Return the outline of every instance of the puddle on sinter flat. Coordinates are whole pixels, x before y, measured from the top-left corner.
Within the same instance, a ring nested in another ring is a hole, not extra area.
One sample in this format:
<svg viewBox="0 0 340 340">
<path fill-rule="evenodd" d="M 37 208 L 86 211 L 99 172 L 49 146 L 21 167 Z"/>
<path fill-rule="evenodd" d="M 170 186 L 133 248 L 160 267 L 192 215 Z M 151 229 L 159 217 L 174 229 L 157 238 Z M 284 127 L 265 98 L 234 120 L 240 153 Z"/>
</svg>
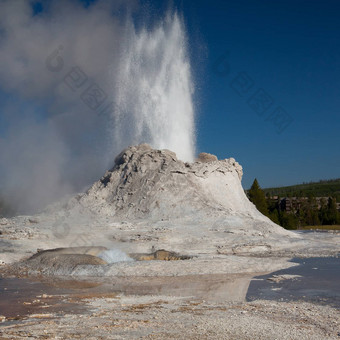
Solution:
<svg viewBox="0 0 340 340">
<path fill-rule="evenodd" d="M 14 319 L 19 319 L 34 313 L 48 313 L 85 312 L 81 305 L 74 303 L 84 298 L 93 297 L 115 297 L 120 294 L 129 295 L 160 295 L 185 297 L 208 301 L 221 302 L 231 301 L 240 302 L 244 301 L 253 275 L 249 274 L 245 275 L 234 274 L 230 275 L 199 275 L 172 277 L 129 277 L 113 278 L 102 280 L 86 281 L 63 279 L 48 279 L 44 278 L 40 281 L 31 279 L 5 278 L 0 278 L 0 315 Z"/>
<path fill-rule="evenodd" d="M 294 259 L 301 265 L 269 274 L 260 273 L 248 274 L 233 274 L 195 275 L 172 277 L 122 277 L 106 278 L 101 281 L 97 278 L 92 281 L 87 279 L 86 281 L 65 279 L 47 278 L 34 279 L 0 278 L 0 314 L 13 320 L 22 318 L 33 313 L 86 313 L 86 305 L 78 303 L 81 299 L 91 297 L 107 297 L 114 298 L 121 294 L 128 295 L 158 295 L 175 296 L 221 303 L 251 301 L 258 299 L 285 301 L 302 300 L 331 305 L 340 308 L 340 258 L 311 258 L 309 259 Z M 298 277 L 277 282 L 266 280 L 274 275 L 293 275 Z"/>
<path fill-rule="evenodd" d="M 297 266 L 282 270 L 266 275 L 256 277 L 251 281 L 247 295 L 247 301 L 251 301 L 259 299 L 282 301 L 305 301 L 330 305 L 340 309 L 340 257 L 315 257 L 317 258 L 294 259 L 292 261 L 300 264 Z M 277 282 L 270 280 L 267 280 L 274 276 L 291 275 L 298 277 Z"/>
</svg>

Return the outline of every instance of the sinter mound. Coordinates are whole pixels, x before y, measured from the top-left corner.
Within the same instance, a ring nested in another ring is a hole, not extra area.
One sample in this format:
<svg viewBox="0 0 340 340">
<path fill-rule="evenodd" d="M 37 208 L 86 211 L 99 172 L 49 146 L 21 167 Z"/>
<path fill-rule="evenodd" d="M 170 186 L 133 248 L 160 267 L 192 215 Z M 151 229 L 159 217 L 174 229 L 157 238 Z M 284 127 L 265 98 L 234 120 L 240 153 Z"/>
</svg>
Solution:
<svg viewBox="0 0 340 340">
<path fill-rule="evenodd" d="M 151 248 L 170 250 L 193 254 L 197 251 L 222 254 L 250 252 L 263 253 L 272 252 L 274 248 L 286 247 L 296 236 L 275 224 L 259 212 L 246 196 L 241 184 L 242 174 L 242 167 L 232 158 L 221 160 L 210 154 L 201 154 L 195 163 L 187 163 L 177 159 L 176 154 L 168 150 L 156 150 L 143 143 L 142 145 L 129 147 L 116 157 L 114 167 L 110 170 L 85 193 L 77 195 L 64 206 L 65 215 L 75 216 L 71 231 L 76 229 L 74 224 L 79 224 L 79 229 L 88 233 L 96 230 L 93 223 L 90 230 L 79 222 L 85 216 L 91 215 L 95 224 L 102 225 L 109 223 L 111 232 L 115 241 L 121 243 L 128 252 L 150 252 Z M 103 233 L 96 233 L 96 240 L 108 233 L 109 229 L 103 229 Z"/>
<path fill-rule="evenodd" d="M 221 212 L 231 214 L 238 213 L 268 221 L 247 198 L 241 185 L 242 173 L 242 167 L 232 158 L 216 161 L 213 155 L 204 154 L 194 163 L 185 163 L 177 159 L 176 154 L 168 150 L 154 150 L 149 145 L 143 144 L 142 145 L 130 147 L 117 156 L 115 160 L 115 166 L 109 171 L 84 194 L 78 196 L 70 203 L 69 207 L 80 205 L 98 213 L 116 217 L 123 220 L 160 219 L 173 219 L 187 217 L 197 218 L 197 215 L 204 216 L 215 216 Z"/>
</svg>

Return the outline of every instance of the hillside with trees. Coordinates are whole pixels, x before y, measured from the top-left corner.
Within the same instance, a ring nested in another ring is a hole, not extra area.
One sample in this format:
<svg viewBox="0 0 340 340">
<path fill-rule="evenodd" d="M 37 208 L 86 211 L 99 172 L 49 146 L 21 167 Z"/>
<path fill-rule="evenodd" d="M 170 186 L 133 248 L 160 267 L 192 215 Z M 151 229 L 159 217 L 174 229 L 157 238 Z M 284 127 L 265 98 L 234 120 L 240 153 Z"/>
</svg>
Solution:
<svg viewBox="0 0 340 340">
<path fill-rule="evenodd" d="M 335 226 L 340 224 L 340 205 L 337 199 L 340 195 L 340 179 L 326 181 L 322 181 L 315 183 L 304 184 L 287 187 L 277 188 L 261 189 L 261 188 L 256 178 L 251 188 L 246 192 L 250 200 L 256 205 L 257 209 L 276 223 L 287 229 L 299 229 L 308 226 Z"/>
<path fill-rule="evenodd" d="M 307 197 L 311 196 L 318 197 L 334 197 L 340 203 L 340 178 L 336 179 L 328 180 L 321 180 L 318 182 L 312 182 L 295 185 L 282 187 L 272 188 L 264 188 L 263 190 L 266 196 L 268 195 L 272 197 L 274 196 L 287 197 Z"/>
</svg>

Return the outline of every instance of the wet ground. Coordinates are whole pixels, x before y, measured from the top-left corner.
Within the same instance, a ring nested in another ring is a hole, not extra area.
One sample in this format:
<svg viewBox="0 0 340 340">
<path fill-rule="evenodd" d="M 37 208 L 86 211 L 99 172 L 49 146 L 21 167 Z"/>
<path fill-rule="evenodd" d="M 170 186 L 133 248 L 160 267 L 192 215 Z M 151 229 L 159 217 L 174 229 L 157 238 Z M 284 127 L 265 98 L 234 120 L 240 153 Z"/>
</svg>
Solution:
<svg viewBox="0 0 340 340">
<path fill-rule="evenodd" d="M 54 284 L 48 284 L 37 281 L 27 280 L 29 279 L 5 278 L 0 278 L 0 315 L 5 316 L 7 320 L 17 320 L 25 318 L 26 315 L 39 313 L 80 312 L 80 307 L 70 301 L 66 298 L 75 294 L 81 289 L 73 289 L 55 286 Z"/>
<path fill-rule="evenodd" d="M 259 299 L 281 301 L 304 301 L 330 305 L 340 309 L 340 258 L 329 258 L 293 259 L 301 265 L 266 275 L 256 274 L 202 275 L 171 277 L 139 277 L 111 278 L 100 282 L 94 280 L 80 281 L 65 279 L 52 279 L 39 278 L 33 279 L 0 278 L 0 316 L 6 316 L 5 324 L 26 318 L 29 315 L 40 313 L 70 313 L 74 314 L 87 312 L 86 304 L 79 302 L 83 299 L 91 297 L 114 297 L 119 294 L 128 295 L 162 295 L 195 298 L 193 299 L 217 302 L 234 302 L 253 301 Z M 275 275 L 299 275 L 299 277 L 278 282 L 268 281 Z"/>
<path fill-rule="evenodd" d="M 340 257 L 328 257 L 326 258 L 318 258 L 292 259 L 293 262 L 299 263 L 299 266 L 293 267 L 263 276 L 258 276 L 251 281 L 246 297 L 248 301 L 260 299 L 282 301 L 304 301 L 330 305 L 340 309 Z M 267 280 L 275 275 L 297 275 L 302 276 L 293 279 L 283 280 L 277 283 L 269 280 Z"/>
<path fill-rule="evenodd" d="M 191 297 L 195 299 L 213 301 L 236 301 L 240 302 L 244 301 L 252 275 L 242 275 L 238 274 L 230 275 L 204 275 L 169 277 L 132 277 L 112 278 L 102 281 L 94 280 L 78 281 L 66 279 L 32 279 L 0 278 L 0 315 L 5 316 L 7 320 L 17 320 L 22 319 L 31 314 L 36 313 L 82 313 L 85 309 L 76 303 L 83 299 L 94 297 L 114 297 L 120 294 L 127 295 L 159 295 L 185 297 Z"/>
</svg>

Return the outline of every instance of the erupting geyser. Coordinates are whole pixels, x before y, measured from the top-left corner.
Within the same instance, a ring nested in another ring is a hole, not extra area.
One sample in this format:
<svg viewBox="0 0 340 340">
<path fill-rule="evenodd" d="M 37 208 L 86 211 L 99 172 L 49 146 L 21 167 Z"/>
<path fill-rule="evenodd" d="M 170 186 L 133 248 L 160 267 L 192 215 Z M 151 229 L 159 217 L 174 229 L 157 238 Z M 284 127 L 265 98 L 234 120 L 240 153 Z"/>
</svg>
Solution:
<svg viewBox="0 0 340 340">
<path fill-rule="evenodd" d="M 126 37 L 119 64 L 119 69 L 117 74 L 112 75 L 116 89 L 114 96 L 118 109 L 113 118 L 114 126 L 114 143 L 121 150 L 129 144 L 147 143 L 158 149 L 166 148 L 176 152 L 179 159 L 186 161 L 194 161 L 195 139 L 193 93 L 194 89 L 187 47 L 187 40 L 184 25 L 176 13 L 167 15 L 165 19 L 155 28 L 150 32 L 145 28 L 137 32 L 131 20 L 126 26 Z"/>
<path fill-rule="evenodd" d="M 78 192 L 87 187 L 107 169 L 112 167 L 114 157 L 126 147 L 146 142 L 156 149 L 166 148 L 174 151 L 182 161 L 193 161 L 195 152 L 194 85 L 189 57 L 187 36 L 183 18 L 174 10 L 169 10 L 154 21 L 148 14 L 135 21 L 135 12 L 139 8 L 130 8 L 130 1 L 96 1 L 85 8 L 80 1 L 65 1 L 60 7 L 60 1 L 52 0 L 40 14 L 32 17 L 31 1 L 22 1 L 13 6 L 11 1 L 0 2 L 0 13 L 6 13 L 6 18 L 18 17 L 18 20 L 4 20 L 0 22 L 0 31 L 5 33 L 0 42 L 4 66 L 0 73 L 0 86 L 13 95 L 13 103 L 5 106 L 6 116 L 10 117 L 9 131 L 3 134 L 0 145 L 0 155 L 1 191 L 8 201 L 22 213 L 32 213 L 70 193 Z"/>
</svg>

